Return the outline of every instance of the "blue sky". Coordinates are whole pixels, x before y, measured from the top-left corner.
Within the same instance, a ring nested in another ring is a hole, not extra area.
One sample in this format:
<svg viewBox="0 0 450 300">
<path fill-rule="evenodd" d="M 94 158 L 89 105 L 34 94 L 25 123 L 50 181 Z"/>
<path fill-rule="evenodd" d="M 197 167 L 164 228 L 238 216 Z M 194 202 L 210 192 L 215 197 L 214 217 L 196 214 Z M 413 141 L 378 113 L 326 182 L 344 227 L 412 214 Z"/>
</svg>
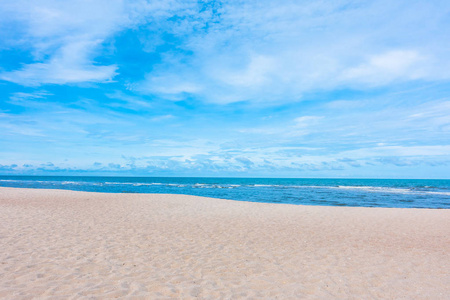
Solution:
<svg viewBox="0 0 450 300">
<path fill-rule="evenodd" d="M 183 176 L 316 177 L 408 178 L 450 178 L 450 2 L 444 1 L 174 1 L 35 1 L 0 1 L 0 174 Z"/>
</svg>

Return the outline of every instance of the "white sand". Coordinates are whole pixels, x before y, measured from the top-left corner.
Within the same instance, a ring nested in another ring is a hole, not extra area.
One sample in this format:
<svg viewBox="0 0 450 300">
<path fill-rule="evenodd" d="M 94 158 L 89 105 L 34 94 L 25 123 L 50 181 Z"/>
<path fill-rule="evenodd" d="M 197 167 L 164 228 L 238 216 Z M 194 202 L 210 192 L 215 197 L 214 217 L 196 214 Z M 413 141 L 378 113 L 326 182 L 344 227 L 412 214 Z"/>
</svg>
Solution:
<svg viewBox="0 0 450 300">
<path fill-rule="evenodd" d="M 0 188 L 0 299 L 29 299 L 35 297 L 41 299 L 102 299 L 119 297 L 137 299 L 238 299 L 247 298 L 262 299 L 450 299 L 450 210 L 320 207 L 251 203 L 178 195 L 132 194 L 108 194 L 50 190 Z"/>
</svg>

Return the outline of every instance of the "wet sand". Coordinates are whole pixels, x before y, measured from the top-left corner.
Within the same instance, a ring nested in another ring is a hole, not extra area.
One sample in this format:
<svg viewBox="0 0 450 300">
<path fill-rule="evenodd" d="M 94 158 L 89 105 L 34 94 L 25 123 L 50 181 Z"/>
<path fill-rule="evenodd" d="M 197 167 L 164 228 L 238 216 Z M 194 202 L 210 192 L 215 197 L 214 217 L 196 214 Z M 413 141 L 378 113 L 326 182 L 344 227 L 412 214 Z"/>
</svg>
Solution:
<svg viewBox="0 0 450 300">
<path fill-rule="evenodd" d="M 116 297 L 134 299 L 396 299 L 450 299 L 450 210 L 303 206 L 242 202 L 191 196 L 159 194 L 110 194 L 52 190 L 0 188 L 0 299 L 103 299 Z"/>
</svg>

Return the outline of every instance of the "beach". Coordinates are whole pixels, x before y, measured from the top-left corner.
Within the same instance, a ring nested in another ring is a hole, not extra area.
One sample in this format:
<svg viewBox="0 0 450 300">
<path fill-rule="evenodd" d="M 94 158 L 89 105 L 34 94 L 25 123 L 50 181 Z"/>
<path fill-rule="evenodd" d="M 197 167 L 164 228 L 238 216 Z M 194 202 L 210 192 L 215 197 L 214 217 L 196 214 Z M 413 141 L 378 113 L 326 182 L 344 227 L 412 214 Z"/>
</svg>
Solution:
<svg viewBox="0 0 450 300">
<path fill-rule="evenodd" d="M 95 193 L 60 190 L 0 188 L 0 299 L 107 299 L 114 298 L 149 299 L 450 299 L 450 209 L 417 209 L 310 206 L 246 202 L 172 194 L 139 194 Z"/>
</svg>

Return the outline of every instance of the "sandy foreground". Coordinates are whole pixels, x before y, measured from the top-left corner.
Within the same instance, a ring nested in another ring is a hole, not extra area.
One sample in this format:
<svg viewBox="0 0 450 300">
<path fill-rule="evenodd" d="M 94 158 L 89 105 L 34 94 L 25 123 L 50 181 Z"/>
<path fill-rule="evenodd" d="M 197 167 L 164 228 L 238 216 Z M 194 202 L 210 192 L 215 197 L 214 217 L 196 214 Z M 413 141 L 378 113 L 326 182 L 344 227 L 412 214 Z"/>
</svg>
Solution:
<svg viewBox="0 0 450 300">
<path fill-rule="evenodd" d="M 180 195 L 142 194 L 109 194 L 51 190 L 0 188 L 0 299 L 104 299 L 117 298 L 144 299 L 355 299 L 450 299 L 450 210 L 322 207 L 253 203 Z"/>
</svg>

